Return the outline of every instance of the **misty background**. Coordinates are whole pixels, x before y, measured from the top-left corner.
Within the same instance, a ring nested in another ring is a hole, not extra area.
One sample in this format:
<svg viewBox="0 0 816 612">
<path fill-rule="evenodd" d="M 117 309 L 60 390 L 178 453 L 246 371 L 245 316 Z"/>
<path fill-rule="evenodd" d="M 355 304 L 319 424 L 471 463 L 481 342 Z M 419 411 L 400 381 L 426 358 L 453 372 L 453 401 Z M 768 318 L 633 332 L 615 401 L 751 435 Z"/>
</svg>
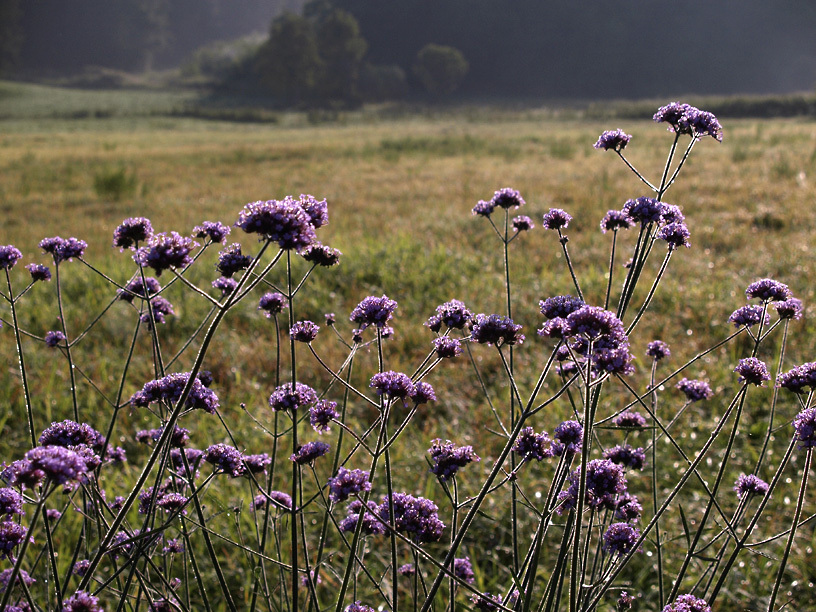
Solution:
<svg viewBox="0 0 816 612">
<path fill-rule="evenodd" d="M 138 72 L 190 68 L 206 49 L 242 55 L 236 69 L 215 75 L 222 86 L 248 89 L 259 68 L 258 53 L 284 12 L 306 16 L 318 48 L 327 35 L 319 28 L 331 11 L 342 11 L 347 40 L 354 40 L 354 66 L 347 79 L 357 79 L 366 68 L 390 70 L 390 76 L 402 78 L 408 91 L 420 89 L 417 53 L 430 43 L 455 48 L 466 61 L 467 70 L 456 84 L 456 96 L 479 99 L 600 99 L 649 97 L 688 94 L 766 94 L 811 91 L 816 87 L 816 3 L 810 0 L 400 0 L 181 0 L 0 0 L 0 68 L 6 77 L 42 81 L 80 74 L 94 68 Z M 267 46 L 267 56 L 280 57 Z"/>
</svg>

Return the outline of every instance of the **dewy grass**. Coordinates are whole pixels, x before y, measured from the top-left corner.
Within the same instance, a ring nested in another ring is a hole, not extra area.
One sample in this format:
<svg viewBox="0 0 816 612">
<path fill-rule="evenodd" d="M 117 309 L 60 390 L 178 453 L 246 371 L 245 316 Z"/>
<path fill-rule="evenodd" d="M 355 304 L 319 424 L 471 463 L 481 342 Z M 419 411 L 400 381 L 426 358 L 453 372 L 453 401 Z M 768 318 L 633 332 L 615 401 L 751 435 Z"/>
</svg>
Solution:
<svg viewBox="0 0 816 612">
<path fill-rule="evenodd" d="M 626 193 L 605 177 L 600 197 L 624 204 L 589 222 L 588 207 L 570 211 L 569 198 L 551 197 L 537 219 L 516 212 L 536 198 L 505 186 L 474 206 L 470 221 L 438 208 L 451 241 L 474 235 L 475 257 L 447 270 L 444 247 L 429 253 L 435 267 L 422 262 L 424 237 L 389 233 L 389 202 L 383 202 L 375 232 L 356 235 L 350 209 L 332 213 L 332 222 L 357 239 L 344 254 L 319 242 L 332 235 L 327 201 L 306 194 L 251 202 L 227 220 L 177 219 L 176 231 L 155 232 L 156 218 L 128 217 L 112 231 L 114 247 L 56 236 L 38 242 L 49 262 L 21 265 L 25 255 L 15 245 L 0 246 L 0 265 L 6 277 L 1 318 L 16 365 L 6 382 L 10 410 L 26 432 L 6 444 L 0 491 L 0 610 L 333 610 L 337 612 L 431 610 L 587 611 L 640 608 L 672 612 L 812 606 L 815 598 L 798 585 L 807 569 L 802 535 L 810 528 L 808 478 L 816 435 L 816 364 L 789 362 L 798 340 L 811 347 L 807 336 L 788 333 L 806 313 L 788 285 L 771 278 L 752 278 L 745 305 L 734 299 L 715 325 L 708 303 L 683 304 L 703 322 L 688 347 L 664 342 L 678 325 L 668 304 L 683 293 L 674 271 L 696 247 L 698 227 L 718 220 L 665 201 L 667 193 L 688 197 L 681 187 L 697 155 L 712 159 L 724 133 L 717 118 L 688 104 L 671 103 L 653 117 L 669 129 L 664 167 L 643 169 L 657 142 L 647 137 L 648 156 L 637 151 L 639 139 L 619 130 L 603 132 L 594 147 L 620 159 L 640 192 Z M 530 275 L 536 233 L 555 252 L 545 272 Z M 576 159 L 577 140 L 557 162 L 590 169 L 610 159 Z M 427 293 L 442 294 L 458 275 L 469 300 L 448 294 L 429 308 Z M 440 153 L 422 146 L 401 162 L 422 174 L 415 157 Z M 356 296 L 344 314 L 335 315 L 337 293 Z M 703 166 L 698 191 L 721 189 Z M 344 259 L 374 253 L 379 261 L 356 263 Z M 138 171 L 141 179 L 159 181 L 159 173 Z M 696 286 L 686 298 L 706 295 Z"/>
</svg>

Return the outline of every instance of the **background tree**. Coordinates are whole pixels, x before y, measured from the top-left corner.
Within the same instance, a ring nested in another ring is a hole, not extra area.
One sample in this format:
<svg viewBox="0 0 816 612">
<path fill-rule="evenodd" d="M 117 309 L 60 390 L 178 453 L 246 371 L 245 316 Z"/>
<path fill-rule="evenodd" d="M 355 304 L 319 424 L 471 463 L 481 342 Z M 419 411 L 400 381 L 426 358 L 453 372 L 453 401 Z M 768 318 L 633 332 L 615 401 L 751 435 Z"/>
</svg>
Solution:
<svg viewBox="0 0 816 612">
<path fill-rule="evenodd" d="M 290 102 L 298 102 L 304 100 L 312 95 L 323 66 L 318 49 L 315 33 L 311 23 L 302 16 L 286 12 L 272 22 L 269 39 L 261 48 L 258 55 L 258 70 L 262 80 L 272 93 L 283 97 Z"/>
<path fill-rule="evenodd" d="M 21 15 L 20 4 L 19 0 L 0 0 L 0 74 L 4 74 L 12 67 L 16 64 L 23 37 L 20 21 Z"/>
<path fill-rule="evenodd" d="M 462 82 L 468 72 L 469 66 L 467 61 L 462 53 L 454 47 L 439 45 L 431 43 L 422 48 L 418 53 L 413 68 L 414 73 L 428 92 L 434 94 L 449 94 L 456 90 Z"/>
<path fill-rule="evenodd" d="M 368 47 L 367 42 L 362 38 L 357 20 L 350 13 L 335 8 L 317 26 L 317 44 L 323 67 L 322 74 L 318 82 L 317 92 L 327 100 L 341 100 L 354 103 L 359 97 L 358 85 L 362 60 Z"/>
</svg>

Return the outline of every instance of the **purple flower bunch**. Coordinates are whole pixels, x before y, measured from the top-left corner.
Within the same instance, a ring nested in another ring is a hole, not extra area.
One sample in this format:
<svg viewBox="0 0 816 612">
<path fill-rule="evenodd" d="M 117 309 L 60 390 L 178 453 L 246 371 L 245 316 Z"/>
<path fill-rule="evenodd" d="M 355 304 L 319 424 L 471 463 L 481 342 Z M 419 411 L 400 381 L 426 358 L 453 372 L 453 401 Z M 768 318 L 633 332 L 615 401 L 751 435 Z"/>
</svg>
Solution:
<svg viewBox="0 0 816 612">
<path fill-rule="evenodd" d="M 452 442 L 448 440 L 444 442 L 440 439 L 434 439 L 431 443 L 431 447 L 428 451 L 432 461 L 430 472 L 436 475 L 439 479 L 444 481 L 455 476 L 459 469 L 473 462 L 479 462 L 480 458 L 474 451 L 472 446 L 457 446 Z"/>
<path fill-rule="evenodd" d="M 173 268 L 184 268 L 192 263 L 191 251 L 200 245 L 191 238 L 183 236 L 175 232 L 156 234 L 149 239 L 146 246 L 139 248 L 133 256 L 134 261 L 141 266 L 152 268 L 159 276 L 163 271 Z"/>
<path fill-rule="evenodd" d="M 262 239 L 277 243 L 282 250 L 301 250 L 313 243 L 316 239 L 316 229 L 328 222 L 328 215 L 325 200 L 319 202 L 310 196 L 302 196 L 297 200 L 291 196 L 287 196 L 282 200 L 259 201 L 248 203 L 239 214 L 238 221 L 234 224 L 246 232 L 258 234 Z"/>
<path fill-rule="evenodd" d="M 162 401 L 170 405 L 176 403 L 181 397 L 182 392 L 188 384 L 190 373 L 175 373 L 146 383 L 143 388 L 132 395 L 130 401 L 134 407 L 146 407 L 155 402 Z M 200 374 L 194 379 L 185 403 L 186 408 L 201 409 L 213 415 L 219 407 L 219 400 L 216 394 L 202 382 L 203 373 Z"/>
</svg>

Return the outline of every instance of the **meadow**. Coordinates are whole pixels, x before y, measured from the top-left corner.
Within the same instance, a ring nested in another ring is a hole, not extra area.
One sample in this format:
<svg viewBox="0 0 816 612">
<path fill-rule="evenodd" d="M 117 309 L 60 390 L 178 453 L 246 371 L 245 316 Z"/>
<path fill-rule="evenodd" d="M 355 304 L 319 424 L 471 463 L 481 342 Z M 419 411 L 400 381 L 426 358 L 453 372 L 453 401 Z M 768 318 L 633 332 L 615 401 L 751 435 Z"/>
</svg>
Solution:
<svg viewBox="0 0 816 612">
<path fill-rule="evenodd" d="M 515 352 L 517 370 L 527 371 L 547 357 L 534 330 L 541 324 L 539 300 L 573 291 L 559 242 L 541 228 L 541 216 L 551 208 L 566 209 L 574 218 L 569 227 L 569 251 L 588 304 L 603 304 L 610 244 L 598 225 L 606 212 L 645 192 L 614 154 L 591 147 L 602 131 L 620 127 L 633 136 L 626 157 L 646 174 L 659 174 L 665 162 L 667 131 L 648 117 L 597 120 L 566 110 L 455 108 L 418 112 L 351 112 L 322 117 L 283 112 L 267 123 L 213 121 L 179 116 L 185 96 L 132 97 L 126 109 L 103 98 L 70 98 L 69 110 L 58 111 L 61 90 L 0 89 L 0 244 L 13 244 L 24 253 L 20 264 L 48 262 L 36 244 L 46 236 L 75 236 L 89 243 L 84 259 L 123 284 L 131 273 L 130 253 L 111 246 L 114 229 L 127 217 L 148 217 L 156 230 L 188 234 L 206 219 L 232 225 L 245 203 L 305 193 L 329 201 L 330 220 L 319 239 L 344 253 L 338 268 L 316 270 L 299 296 L 298 317 L 322 324 L 325 313 L 336 313 L 338 331 L 350 333 L 349 314 L 364 296 L 386 294 L 399 303 L 387 345 L 389 368 L 408 372 L 427 355 L 432 337 L 425 323 L 441 303 L 458 298 L 475 312 L 504 311 L 504 264 L 491 227 L 470 213 L 475 204 L 504 186 L 520 190 L 536 227 L 515 240 L 510 256 L 515 302 L 513 321 L 522 325 L 528 340 Z M 658 338 L 670 344 L 675 368 L 734 331 L 728 315 L 745 303 L 745 287 L 766 276 L 784 282 L 805 305 L 804 318 L 791 322 L 784 368 L 815 359 L 816 335 L 813 274 L 816 269 L 816 122 L 804 119 L 732 119 L 721 115 L 725 140 L 700 142 L 665 201 L 681 206 L 691 233 L 691 248 L 678 250 L 631 345 L 636 356 L 633 383 L 645 388 L 650 375 L 646 344 Z M 472 471 L 485 474 L 503 444 L 471 366 L 462 357 L 431 376 L 438 402 L 422 408 L 394 451 L 394 481 L 412 493 L 441 498 L 424 456 L 433 438 L 471 445 L 483 459 Z M 258 428 L 274 419 L 267 402 L 280 363 L 274 325 L 257 313 L 257 300 L 231 311 L 207 360 L 221 399 L 221 415 L 248 450 L 269 452 Z M 76 362 L 83 364 L 77 390 L 82 415 L 100 427 L 110 410 L 102 396 L 114 392 L 132 335 L 128 310 L 117 303 L 77 350 Z M 744 336 L 700 360 L 686 376 L 707 379 L 716 397 L 687 409 L 676 438 L 691 450 L 739 387 L 733 368 L 752 343 Z M 38 390 L 36 431 L 72 415 L 69 368 L 47 347 L 32 341 L 28 350 L 29 386 Z M 511 537 L 500 520 L 502 504 L 487 500 L 469 548 L 480 592 L 507 586 Z M 4 404 L 0 457 L 8 462 L 29 447 L 14 339 L 5 310 L 0 349 L 6 367 L 0 386 Z M 76 334 L 114 298 L 116 290 L 83 264 L 75 261 L 64 269 L 65 317 Z M 765 610 L 753 597 L 777 568 L 783 537 L 762 554 L 744 554 L 718 604 L 720 610 Z M 795 539 L 779 602 L 791 599 L 796 610 L 816 604 L 812 561 L 816 532 L 808 522 Z M 766 433 L 770 392 L 749 396 L 729 475 L 756 461 L 756 442 Z M 195 331 L 210 305 L 181 289 L 169 296 L 177 312 L 162 329 L 168 354 L 175 354 Z M 248 493 L 236 484 L 221 484 L 208 526 L 234 534 L 249 529 Z M 134 482 L 147 450 L 133 439 L 136 430 L 156 426 L 149 413 L 123 409 L 117 424 L 117 443 L 129 452 L 121 482 Z M 19 326 L 39 337 L 60 324 L 53 288 L 40 283 L 27 295 Z M 794 455 L 789 477 L 774 494 L 779 510 L 759 524 L 763 533 L 783 532 L 789 525 L 802 459 Z M 243 554 L 227 545 L 218 552 L 239 610 L 252 598 L 252 578 L 242 573 Z M 642 595 L 641 611 L 657 609 L 651 552 L 626 575 L 630 590 Z M 473 351 L 486 388 L 495 397 L 506 395 L 501 362 L 493 352 Z M 201 447 L 225 440 L 217 421 L 199 420 L 191 437 Z M 305 352 L 299 361 L 299 377 L 324 388 L 331 380 Z M 340 363 L 344 348 L 323 333 L 315 342 L 326 361 Z M 151 362 L 134 363 L 125 398 L 152 377 Z M 378 364 L 374 347 L 360 355 L 358 387 L 368 386 L 366 372 Z M 781 427 L 797 413 L 796 402 L 782 395 L 776 418 Z M 204 263 L 191 272 L 190 281 L 205 287 L 218 274 Z M 570 414 L 563 405 L 539 418 L 548 430 Z M 228 242 L 241 241 L 245 253 L 256 253 L 258 242 L 234 230 Z M 685 538 L 677 513 L 666 525 L 668 540 Z M 773 437 L 772 451 L 779 455 L 790 438 L 790 425 Z M 605 399 L 617 409 L 627 403 L 626 393 L 615 389 Z M 690 515 L 701 498 L 692 481 L 685 513 Z M 620 234 L 618 249 L 631 250 L 636 234 Z M 777 349 L 764 346 L 757 355 L 775 365 Z M 365 423 L 371 416 L 362 405 L 349 419 Z M 650 261 L 644 276 L 653 279 L 660 262 Z M 73 551 L 67 542 L 58 558 L 66 564 Z M 121 483 L 101 482 L 113 497 Z M 529 388 L 536 381 L 533 373 L 517 382 Z M 614 283 L 622 284 L 625 271 L 618 265 Z M 188 367 L 194 355 L 188 351 L 178 361 Z M 329 575 L 320 589 L 338 588 Z M 815 511 L 809 494 L 804 517 Z M 543 389 L 553 392 L 559 385 L 548 380 Z"/>
</svg>

